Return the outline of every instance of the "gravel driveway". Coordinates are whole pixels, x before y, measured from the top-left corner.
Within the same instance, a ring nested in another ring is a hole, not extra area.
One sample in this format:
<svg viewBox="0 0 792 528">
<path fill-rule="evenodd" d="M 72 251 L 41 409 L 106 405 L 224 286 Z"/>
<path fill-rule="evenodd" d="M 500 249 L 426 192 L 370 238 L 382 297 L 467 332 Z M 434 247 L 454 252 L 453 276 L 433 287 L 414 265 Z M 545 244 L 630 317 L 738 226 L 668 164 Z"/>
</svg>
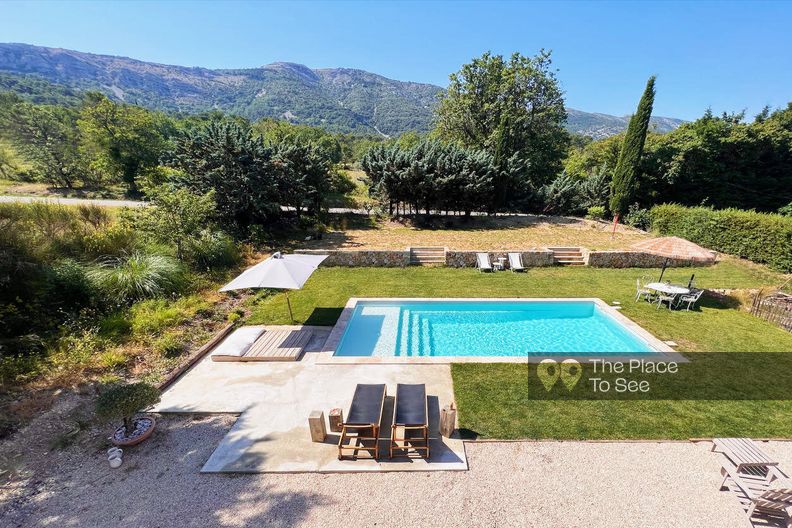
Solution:
<svg viewBox="0 0 792 528">
<path fill-rule="evenodd" d="M 111 470 L 103 458 L 104 442 L 96 439 L 48 455 L 49 474 L 32 479 L 14 493 L 0 491 L 0 526 L 160 527 L 253 526 L 464 526 L 609 527 L 633 526 L 678 527 L 749 526 L 735 498 L 719 490 L 719 459 L 709 451 L 710 443 L 655 443 L 501 442 L 466 444 L 470 471 L 427 473 L 241 475 L 199 474 L 200 468 L 236 419 L 234 415 L 191 417 L 177 415 L 162 417 L 154 436 L 140 447 L 128 450 L 120 470 Z M 792 461 L 791 444 L 768 444 L 766 449 Z"/>
</svg>

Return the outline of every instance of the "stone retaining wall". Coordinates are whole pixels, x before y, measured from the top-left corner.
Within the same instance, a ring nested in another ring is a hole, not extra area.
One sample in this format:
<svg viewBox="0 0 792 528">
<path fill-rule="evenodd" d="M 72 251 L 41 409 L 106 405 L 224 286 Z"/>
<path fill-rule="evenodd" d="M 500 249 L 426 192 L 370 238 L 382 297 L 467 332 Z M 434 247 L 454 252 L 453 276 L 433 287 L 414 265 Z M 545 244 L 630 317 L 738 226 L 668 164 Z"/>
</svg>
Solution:
<svg viewBox="0 0 792 528">
<path fill-rule="evenodd" d="M 322 266 L 363 267 L 405 267 L 409 265 L 410 257 L 410 252 L 406 250 L 401 251 L 397 250 L 297 250 L 294 252 L 298 254 L 321 255 L 330 255 L 323 261 Z"/>
<path fill-rule="evenodd" d="M 320 250 L 295 250 L 299 254 L 330 255 L 321 265 L 326 266 L 365 267 L 407 267 L 410 263 L 410 250 Z M 666 258 L 640 252 L 626 251 L 590 251 L 582 248 L 584 258 L 587 266 L 606 268 L 658 268 L 662 266 Z M 554 265 L 553 252 L 543 249 L 520 251 L 524 267 L 545 267 Z M 476 251 L 446 250 L 446 267 L 476 267 L 476 253 L 485 251 Z M 673 267 L 694 266 L 706 266 L 712 264 L 683 260 L 669 259 L 668 265 Z M 493 263 L 501 257 L 508 259 L 508 251 L 489 251 L 490 258 Z"/>
<path fill-rule="evenodd" d="M 612 250 L 614 251 L 589 251 L 586 256 L 586 263 L 588 266 L 605 268 L 657 268 L 662 267 L 666 259 L 662 257 L 641 252 Z M 686 260 L 672 259 L 668 259 L 668 266 L 673 267 L 696 266 L 708 266 L 715 262 L 697 262 Z"/>
<path fill-rule="evenodd" d="M 553 254 L 550 250 L 528 250 L 524 251 L 502 251 L 488 252 L 493 263 L 499 258 L 505 258 L 508 265 L 508 252 L 520 252 L 522 256 L 522 262 L 525 267 L 541 267 L 554 265 Z M 486 251 L 470 251 L 448 250 L 446 253 L 446 265 L 449 267 L 476 267 L 476 253 Z"/>
</svg>

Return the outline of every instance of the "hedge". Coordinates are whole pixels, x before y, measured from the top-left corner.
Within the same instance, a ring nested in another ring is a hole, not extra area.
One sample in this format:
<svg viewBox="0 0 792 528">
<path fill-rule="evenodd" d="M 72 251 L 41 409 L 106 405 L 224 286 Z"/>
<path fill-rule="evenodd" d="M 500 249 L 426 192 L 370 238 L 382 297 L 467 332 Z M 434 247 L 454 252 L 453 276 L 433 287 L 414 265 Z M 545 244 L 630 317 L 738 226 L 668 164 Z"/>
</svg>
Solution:
<svg viewBox="0 0 792 528">
<path fill-rule="evenodd" d="M 792 217 L 734 209 L 716 210 L 704 207 L 686 207 L 674 204 L 657 205 L 651 209 L 652 229 L 663 235 L 679 236 L 711 249 L 766 264 L 775 269 L 785 272 L 792 272 Z"/>
</svg>

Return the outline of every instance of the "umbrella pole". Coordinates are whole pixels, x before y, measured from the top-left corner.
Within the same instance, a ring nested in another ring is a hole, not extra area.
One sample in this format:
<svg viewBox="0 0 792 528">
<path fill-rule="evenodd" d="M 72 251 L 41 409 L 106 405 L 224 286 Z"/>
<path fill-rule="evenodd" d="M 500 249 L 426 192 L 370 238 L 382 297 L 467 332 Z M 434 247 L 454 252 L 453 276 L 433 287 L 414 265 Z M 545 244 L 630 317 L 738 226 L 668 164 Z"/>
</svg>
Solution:
<svg viewBox="0 0 792 528">
<path fill-rule="evenodd" d="M 666 270 L 669 258 L 665 258 L 664 263 L 662 268 L 660 277 L 658 281 L 658 282 L 662 282 L 662 279 Z"/>
<path fill-rule="evenodd" d="M 293 323 L 294 321 L 292 310 L 292 309 L 288 295 L 288 291 L 284 291 L 285 295 L 289 312 L 291 322 Z"/>
</svg>

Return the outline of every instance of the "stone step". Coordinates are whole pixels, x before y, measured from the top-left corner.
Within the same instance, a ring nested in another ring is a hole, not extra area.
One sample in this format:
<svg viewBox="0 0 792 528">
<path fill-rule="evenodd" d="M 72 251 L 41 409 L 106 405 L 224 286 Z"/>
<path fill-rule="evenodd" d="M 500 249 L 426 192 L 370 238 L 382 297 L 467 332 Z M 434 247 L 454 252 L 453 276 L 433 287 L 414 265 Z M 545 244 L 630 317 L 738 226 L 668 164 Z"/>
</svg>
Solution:
<svg viewBox="0 0 792 528">
<path fill-rule="evenodd" d="M 415 265 L 444 265 L 446 261 L 445 247 L 412 247 L 410 250 L 410 264 Z"/>
</svg>

